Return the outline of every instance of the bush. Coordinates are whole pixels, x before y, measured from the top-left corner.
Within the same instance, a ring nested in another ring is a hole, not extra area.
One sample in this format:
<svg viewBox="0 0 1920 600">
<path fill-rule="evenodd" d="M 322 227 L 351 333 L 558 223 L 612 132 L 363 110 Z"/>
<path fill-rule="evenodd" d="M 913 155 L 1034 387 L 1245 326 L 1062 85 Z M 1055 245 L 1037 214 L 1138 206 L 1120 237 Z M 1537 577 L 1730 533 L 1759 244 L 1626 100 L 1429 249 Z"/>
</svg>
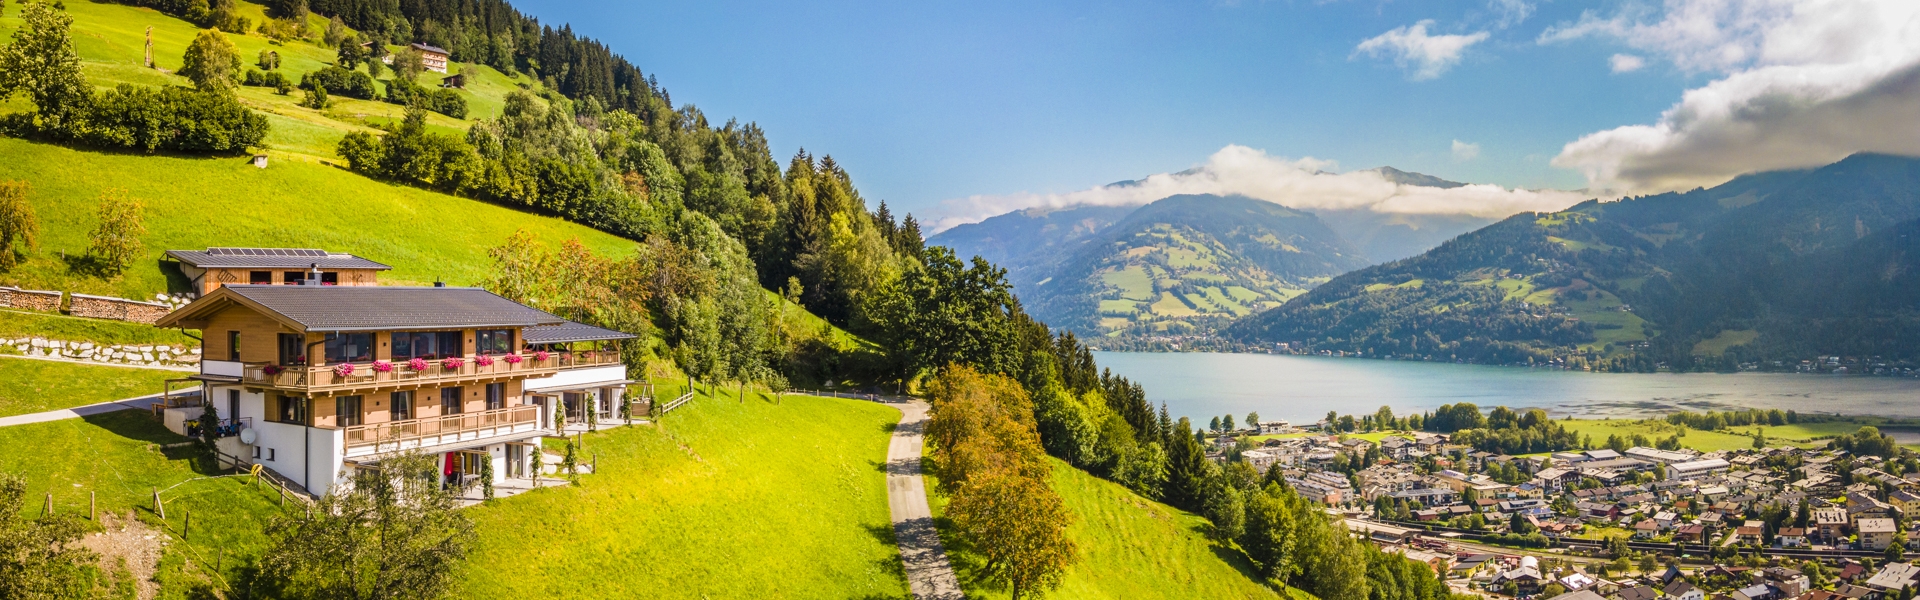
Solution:
<svg viewBox="0 0 1920 600">
<path fill-rule="evenodd" d="M 458 119 L 465 119 L 468 109 L 465 97 L 455 90 L 443 88 L 432 89 L 400 79 L 387 80 L 387 101 L 394 104 L 417 106 L 425 110 L 439 113 Z"/>
<path fill-rule="evenodd" d="M 263 71 L 250 70 L 245 73 L 242 82 L 245 86 L 271 87 L 278 90 L 284 87 L 290 89 L 291 83 L 283 73 L 276 71 L 261 72 Z"/>
<path fill-rule="evenodd" d="M 368 100 L 376 99 L 378 94 L 372 77 L 363 72 L 347 70 L 336 66 L 332 66 L 303 75 L 299 87 L 303 89 L 312 90 L 316 85 L 323 86 L 329 94 Z"/>
<path fill-rule="evenodd" d="M 114 89 L 98 93 L 81 124 L 67 132 L 69 137 L 92 146 L 140 149 L 150 151 L 239 152 L 258 145 L 267 134 L 270 126 L 266 117 L 245 108 L 232 95 L 216 91 L 201 91 L 178 87 L 150 88 L 122 84 Z"/>
</svg>

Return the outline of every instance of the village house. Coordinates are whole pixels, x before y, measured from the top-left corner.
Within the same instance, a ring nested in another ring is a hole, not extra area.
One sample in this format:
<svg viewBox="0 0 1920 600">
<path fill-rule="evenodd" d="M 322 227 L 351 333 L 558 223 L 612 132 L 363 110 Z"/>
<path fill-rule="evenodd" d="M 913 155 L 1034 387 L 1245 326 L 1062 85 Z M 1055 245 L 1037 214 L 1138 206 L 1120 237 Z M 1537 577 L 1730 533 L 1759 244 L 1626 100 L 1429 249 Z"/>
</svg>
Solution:
<svg viewBox="0 0 1920 600">
<path fill-rule="evenodd" d="M 220 450 L 236 460 L 260 465 L 318 496 L 351 479 L 352 470 L 401 451 L 434 455 L 446 482 L 465 484 L 490 471 L 496 481 L 530 476 L 530 458 L 542 436 L 557 433 L 558 420 L 605 415 L 622 400 L 627 380 L 616 344 L 636 336 L 571 322 L 477 288 L 326 286 L 311 277 L 304 286 L 225 284 L 161 319 L 159 326 L 202 330 L 205 338 L 200 372 L 192 377 L 205 385 L 204 402 L 216 409 L 221 419 Z M 202 406 L 166 407 L 168 425 L 198 419 Z"/>
<path fill-rule="evenodd" d="M 410 47 L 420 52 L 422 65 L 427 70 L 444 74 L 449 72 L 449 64 L 450 52 L 445 49 L 421 43 L 413 43 Z"/>
<path fill-rule="evenodd" d="M 1860 544 L 1864 549 L 1879 550 L 1884 550 L 1893 543 L 1893 538 L 1897 530 L 1896 521 L 1890 518 L 1862 518 L 1855 521 L 1855 528 L 1858 535 Z"/>
<path fill-rule="evenodd" d="M 393 267 L 350 254 L 333 252 L 320 249 L 213 247 L 203 251 L 185 250 L 170 250 L 165 253 L 187 279 L 195 297 L 205 295 L 222 286 L 236 284 L 267 285 L 299 285 L 316 278 L 321 286 L 378 286 L 377 275 Z"/>
</svg>

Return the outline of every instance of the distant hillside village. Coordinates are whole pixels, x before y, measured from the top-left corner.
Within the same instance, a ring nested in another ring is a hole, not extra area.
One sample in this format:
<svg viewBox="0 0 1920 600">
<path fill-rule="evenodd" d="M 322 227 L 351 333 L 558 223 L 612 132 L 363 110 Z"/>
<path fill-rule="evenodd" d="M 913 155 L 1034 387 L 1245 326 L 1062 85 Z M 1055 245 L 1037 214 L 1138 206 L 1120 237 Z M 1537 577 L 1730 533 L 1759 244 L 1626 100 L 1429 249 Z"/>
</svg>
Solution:
<svg viewBox="0 0 1920 600">
<path fill-rule="evenodd" d="M 1456 592 L 1518 598 L 1650 600 L 1910 600 L 1920 582 L 1920 568 L 1904 561 L 1907 549 L 1920 549 L 1920 534 L 1909 517 L 1920 505 L 1920 467 L 1914 455 L 1869 426 L 1822 449 L 1774 447 L 1709 452 L 1649 446 L 1507 455 L 1460 442 L 1481 432 L 1356 434 L 1332 420 L 1297 428 L 1284 421 L 1263 421 L 1210 438 L 1208 458 L 1221 463 L 1242 462 L 1344 516 L 1349 530 L 1384 549 L 1430 565 Z"/>
</svg>

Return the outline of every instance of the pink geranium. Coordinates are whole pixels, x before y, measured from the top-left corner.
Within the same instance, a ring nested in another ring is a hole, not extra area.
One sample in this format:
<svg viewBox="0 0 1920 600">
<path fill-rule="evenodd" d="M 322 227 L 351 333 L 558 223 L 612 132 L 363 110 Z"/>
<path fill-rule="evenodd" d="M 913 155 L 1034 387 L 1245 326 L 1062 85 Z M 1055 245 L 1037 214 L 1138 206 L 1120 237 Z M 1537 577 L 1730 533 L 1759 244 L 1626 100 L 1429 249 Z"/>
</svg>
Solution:
<svg viewBox="0 0 1920 600">
<path fill-rule="evenodd" d="M 377 360 L 372 364 L 372 368 L 375 372 L 384 373 L 393 371 L 394 366 L 390 361 L 382 360 Z"/>
<path fill-rule="evenodd" d="M 509 354 L 504 356 L 503 360 L 509 364 L 514 365 L 523 361 L 522 357 L 516 353 L 517 354 Z"/>
<path fill-rule="evenodd" d="M 414 358 L 408 361 L 408 365 L 409 369 L 417 372 L 426 370 L 430 364 L 424 358 Z"/>
<path fill-rule="evenodd" d="M 480 354 L 475 359 L 475 365 L 483 367 L 490 366 L 495 363 L 492 356 L 484 354 Z"/>
<path fill-rule="evenodd" d="M 534 352 L 534 358 L 536 361 L 543 362 L 548 360 L 551 356 L 549 352 L 542 350 Z"/>
<path fill-rule="evenodd" d="M 444 369 L 453 370 L 459 369 L 463 367 L 465 363 L 464 359 L 457 357 L 450 357 L 443 360 L 441 364 Z"/>
<path fill-rule="evenodd" d="M 355 367 L 350 363 L 342 363 L 335 366 L 333 369 L 336 375 L 340 377 L 345 377 L 350 376 L 354 373 Z"/>
<path fill-rule="evenodd" d="M 269 364 L 264 366 L 261 371 L 268 376 L 276 376 L 284 371 L 282 367 L 278 365 Z"/>
</svg>

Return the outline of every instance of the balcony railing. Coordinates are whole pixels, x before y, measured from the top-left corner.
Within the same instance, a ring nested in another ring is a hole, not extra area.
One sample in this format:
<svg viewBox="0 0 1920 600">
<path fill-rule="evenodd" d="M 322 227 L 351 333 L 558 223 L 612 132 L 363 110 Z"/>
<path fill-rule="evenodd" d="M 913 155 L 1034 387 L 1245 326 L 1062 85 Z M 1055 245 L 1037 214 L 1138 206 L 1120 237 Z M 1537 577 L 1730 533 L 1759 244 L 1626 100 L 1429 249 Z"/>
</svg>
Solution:
<svg viewBox="0 0 1920 600">
<path fill-rule="evenodd" d="M 373 424 L 342 427 L 345 444 L 349 447 L 390 444 L 400 447 L 420 447 L 448 441 L 485 438 L 496 435 L 530 430 L 539 427 L 541 405 L 522 405 L 484 411 Z"/>
<path fill-rule="evenodd" d="M 531 353 L 490 356 L 492 364 L 482 365 L 474 358 L 462 358 L 457 366 L 448 366 L 447 359 L 426 360 L 424 365 L 410 365 L 408 361 L 343 363 L 321 366 L 282 366 L 269 363 L 246 363 L 242 379 L 244 383 L 270 387 L 313 391 L 393 384 L 433 383 L 505 375 L 541 376 L 572 368 L 621 364 L 619 353 L 612 351 L 587 351 L 583 352 L 550 352 L 544 360 Z M 510 361 L 507 356 L 518 356 L 518 361 Z"/>
</svg>

